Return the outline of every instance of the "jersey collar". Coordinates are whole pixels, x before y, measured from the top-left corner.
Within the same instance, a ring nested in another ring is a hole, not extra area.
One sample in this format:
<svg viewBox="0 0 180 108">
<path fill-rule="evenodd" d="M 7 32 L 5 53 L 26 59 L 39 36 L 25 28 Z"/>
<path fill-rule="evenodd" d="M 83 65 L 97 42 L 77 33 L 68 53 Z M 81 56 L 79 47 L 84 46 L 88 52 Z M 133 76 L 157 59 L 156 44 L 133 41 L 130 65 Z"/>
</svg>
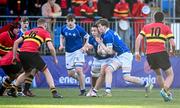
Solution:
<svg viewBox="0 0 180 108">
<path fill-rule="evenodd" d="M 76 28 L 76 23 L 73 28 L 69 28 L 67 25 L 67 29 L 72 30 Z"/>
</svg>

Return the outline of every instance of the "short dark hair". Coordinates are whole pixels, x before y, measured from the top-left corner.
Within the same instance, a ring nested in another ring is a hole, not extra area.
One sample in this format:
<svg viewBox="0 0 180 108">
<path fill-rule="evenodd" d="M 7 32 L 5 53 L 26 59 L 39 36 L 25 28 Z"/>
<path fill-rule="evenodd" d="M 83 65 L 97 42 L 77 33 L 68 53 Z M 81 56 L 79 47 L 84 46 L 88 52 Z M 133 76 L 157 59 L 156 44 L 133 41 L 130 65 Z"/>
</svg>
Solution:
<svg viewBox="0 0 180 108">
<path fill-rule="evenodd" d="M 73 21 L 75 19 L 75 15 L 71 14 L 68 14 L 66 18 L 67 18 L 68 21 Z"/>
<path fill-rule="evenodd" d="M 9 31 L 13 31 L 13 29 L 18 28 L 20 28 L 20 23 L 18 22 L 14 22 L 10 24 Z"/>
<path fill-rule="evenodd" d="M 94 24 L 98 25 L 101 24 L 103 26 L 109 27 L 109 21 L 107 19 L 103 18 L 101 19 L 100 19 Z"/>
<path fill-rule="evenodd" d="M 95 24 L 94 24 L 90 27 L 97 27 L 95 28 L 99 27 Z"/>
<path fill-rule="evenodd" d="M 154 18 L 155 22 L 162 22 L 164 20 L 164 16 L 163 12 L 157 12 L 154 14 Z"/>
</svg>

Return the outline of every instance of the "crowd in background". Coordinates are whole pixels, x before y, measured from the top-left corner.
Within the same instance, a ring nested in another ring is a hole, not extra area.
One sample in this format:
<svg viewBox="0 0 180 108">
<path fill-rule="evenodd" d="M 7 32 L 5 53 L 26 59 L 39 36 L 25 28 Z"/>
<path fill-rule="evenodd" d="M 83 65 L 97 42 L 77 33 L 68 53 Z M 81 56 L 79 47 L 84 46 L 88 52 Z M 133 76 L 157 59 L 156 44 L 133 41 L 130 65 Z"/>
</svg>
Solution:
<svg viewBox="0 0 180 108">
<path fill-rule="evenodd" d="M 86 3 L 90 6 L 88 7 L 92 7 L 96 5 L 97 5 L 97 15 L 100 16 L 108 18 L 111 18 L 113 15 L 113 10 L 115 7 L 115 5 L 121 0 L 91 0 L 93 1 L 93 5 L 92 3 L 87 3 L 88 0 L 55 0 L 56 2 L 60 7 L 62 11 L 62 16 L 68 15 L 66 14 L 69 13 L 74 13 L 78 16 L 84 16 L 84 14 L 80 13 L 79 12 L 80 9 L 85 7 Z M 37 16 L 41 16 L 41 10 L 42 6 L 49 0 L 1 0 L 0 2 L 0 6 L 1 12 L 0 10 L 0 15 L 16 15 Z M 129 8 L 131 12 L 132 10 L 133 4 L 137 2 L 139 0 L 127 0 L 125 1 L 129 4 Z M 153 6 L 153 7 L 157 5 L 158 4 L 154 4 L 153 0 L 143 0 L 144 3 L 148 4 Z M 164 0 L 166 1 L 168 0 Z"/>
</svg>

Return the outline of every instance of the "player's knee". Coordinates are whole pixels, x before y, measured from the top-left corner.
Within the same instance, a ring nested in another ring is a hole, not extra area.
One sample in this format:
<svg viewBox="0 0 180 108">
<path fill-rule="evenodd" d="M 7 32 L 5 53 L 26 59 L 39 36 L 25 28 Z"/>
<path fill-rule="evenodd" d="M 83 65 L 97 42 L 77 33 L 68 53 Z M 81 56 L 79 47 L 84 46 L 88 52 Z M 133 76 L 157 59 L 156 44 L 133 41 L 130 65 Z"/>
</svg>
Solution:
<svg viewBox="0 0 180 108">
<path fill-rule="evenodd" d="M 127 73 L 123 73 L 123 80 L 128 81 L 129 81 L 130 77 L 131 77 L 130 72 L 125 72 Z"/>
<path fill-rule="evenodd" d="M 108 65 L 106 69 L 105 68 L 105 73 L 112 72 L 116 70 L 116 67 L 112 65 Z"/>
<path fill-rule="evenodd" d="M 76 71 L 82 71 L 83 65 L 83 63 L 75 63 L 75 67 Z"/>
<path fill-rule="evenodd" d="M 77 66 L 79 67 L 76 67 L 75 71 L 79 74 L 80 74 L 84 71 L 83 70 L 82 66 Z"/>
<path fill-rule="evenodd" d="M 74 76 L 72 75 L 74 74 L 69 72 L 68 75 L 70 77 Z"/>
<path fill-rule="evenodd" d="M 72 70 L 68 70 L 68 76 L 70 77 L 74 76 L 75 72 L 75 69 L 70 69 Z"/>
<path fill-rule="evenodd" d="M 99 77 L 100 75 L 100 70 L 98 69 L 92 68 L 91 73 L 92 77 Z"/>
<path fill-rule="evenodd" d="M 100 73 L 96 73 L 91 71 L 92 78 L 93 77 L 99 77 L 100 75 Z"/>
</svg>

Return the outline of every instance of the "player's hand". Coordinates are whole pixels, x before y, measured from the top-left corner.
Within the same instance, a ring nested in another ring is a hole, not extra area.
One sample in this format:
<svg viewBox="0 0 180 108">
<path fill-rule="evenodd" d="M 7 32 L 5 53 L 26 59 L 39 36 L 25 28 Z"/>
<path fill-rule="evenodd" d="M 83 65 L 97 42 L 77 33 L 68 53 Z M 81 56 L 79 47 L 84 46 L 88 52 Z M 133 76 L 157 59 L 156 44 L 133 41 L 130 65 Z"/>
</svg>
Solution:
<svg viewBox="0 0 180 108">
<path fill-rule="evenodd" d="M 61 45 L 59 48 L 59 51 L 63 51 L 64 48 L 65 47 Z"/>
<path fill-rule="evenodd" d="M 13 56 L 12 60 L 12 64 L 16 64 L 17 60 L 16 57 Z"/>
<path fill-rule="evenodd" d="M 136 62 L 137 60 L 139 62 L 141 59 L 141 57 L 139 53 L 135 53 Z"/>
<path fill-rule="evenodd" d="M 95 38 L 95 40 L 99 43 L 101 43 L 103 41 L 99 38 Z"/>
<path fill-rule="evenodd" d="M 171 50 L 169 52 L 169 56 L 174 56 L 175 55 L 175 51 Z"/>
<path fill-rule="evenodd" d="M 58 64 L 58 59 L 56 58 L 54 58 L 54 63 L 57 64 Z"/>
<path fill-rule="evenodd" d="M 80 50 L 84 53 L 88 50 L 84 47 L 83 46 Z"/>
</svg>

